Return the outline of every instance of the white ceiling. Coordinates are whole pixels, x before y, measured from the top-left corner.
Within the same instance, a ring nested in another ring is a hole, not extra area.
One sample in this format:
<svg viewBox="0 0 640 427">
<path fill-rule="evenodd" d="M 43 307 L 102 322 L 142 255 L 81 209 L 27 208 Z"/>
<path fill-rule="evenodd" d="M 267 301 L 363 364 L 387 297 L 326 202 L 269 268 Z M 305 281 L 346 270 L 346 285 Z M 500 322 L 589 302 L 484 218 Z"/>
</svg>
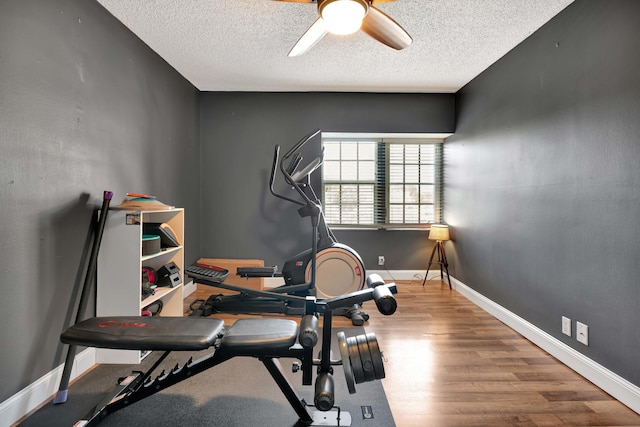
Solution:
<svg viewBox="0 0 640 427">
<path fill-rule="evenodd" d="M 348 36 L 328 35 L 306 54 L 293 58 L 286 56 L 291 48 L 317 17 L 316 4 L 293 3 L 270 0 L 97 0 L 109 11 L 188 80 L 201 91 L 308 91 L 453 93 L 458 90 L 570 4 L 574 0 L 402 0 L 381 4 L 377 7 L 402 25 L 415 41 L 406 50 L 396 51 L 383 45 L 361 32 Z"/>
</svg>

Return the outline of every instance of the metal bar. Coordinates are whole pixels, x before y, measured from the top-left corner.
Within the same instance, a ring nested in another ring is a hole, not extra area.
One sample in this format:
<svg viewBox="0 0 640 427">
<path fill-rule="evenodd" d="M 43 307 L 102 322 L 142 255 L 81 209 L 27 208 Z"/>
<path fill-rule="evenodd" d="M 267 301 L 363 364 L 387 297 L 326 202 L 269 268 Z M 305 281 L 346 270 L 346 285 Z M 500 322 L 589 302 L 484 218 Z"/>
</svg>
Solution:
<svg viewBox="0 0 640 427">
<path fill-rule="evenodd" d="M 323 315 L 323 334 L 321 352 L 321 363 L 319 372 L 331 372 L 331 351 L 332 329 L 332 311 L 328 310 Z"/>
<path fill-rule="evenodd" d="M 301 402 L 291 384 L 283 374 L 281 364 L 277 358 L 264 358 L 262 361 L 274 380 L 278 385 L 280 389 L 287 399 L 298 416 L 301 423 L 309 424 L 314 421 L 307 410 L 305 405 Z"/>
<path fill-rule="evenodd" d="M 243 294 L 260 297 L 270 298 L 283 301 L 297 301 L 304 305 L 305 297 L 294 296 L 266 291 L 262 291 L 228 284 L 215 282 L 198 277 L 194 277 L 192 276 L 197 283 L 229 290 L 235 291 Z"/>
<path fill-rule="evenodd" d="M 348 294 L 324 300 L 318 300 L 318 311 L 322 313 L 326 312 L 328 310 L 333 310 L 337 308 L 350 307 L 357 304 L 374 299 L 373 298 L 373 293 L 374 289 L 369 288 Z M 397 288 L 395 283 L 389 283 L 391 284 L 379 285 L 388 287 L 392 294 L 397 294 Z"/>
<path fill-rule="evenodd" d="M 88 303 L 88 298 L 90 293 L 89 289 L 94 280 L 95 276 L 98 255 L 110 202 L 114 193 L 110 191 L 103 191 L 103 201 L 100 213 L 99 221 L 95 229 L 95 236 L 84 282 L 75 322 L 77 323 L 82 320 Z M 65 403 L 67 399 L 69 381 L 77 349 L 76 345 L 70 345 L 68 350 L 58 391 L 55 396 L 53 402 L 55 404 Z"/>
</svg>

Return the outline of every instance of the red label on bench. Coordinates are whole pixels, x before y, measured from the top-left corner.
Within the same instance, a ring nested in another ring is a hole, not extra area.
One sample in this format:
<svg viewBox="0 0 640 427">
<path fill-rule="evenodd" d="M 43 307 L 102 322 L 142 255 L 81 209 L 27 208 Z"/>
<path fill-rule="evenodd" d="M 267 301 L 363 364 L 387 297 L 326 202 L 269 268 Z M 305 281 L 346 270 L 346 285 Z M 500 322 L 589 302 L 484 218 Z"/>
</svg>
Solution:
<svg viewBox="0 0 640 427">
<path fill-rule="evenodd" d="M 104 328 L 113 326 L 128 327 L 143 327 L 152 326 L 148 323 L 133 322 L 131 323 L 117 322 L 113 320 L 107 320 L 109 321 L 102 322 L 98 324 L 99 329 L 100 328 Z"/>
</svg>

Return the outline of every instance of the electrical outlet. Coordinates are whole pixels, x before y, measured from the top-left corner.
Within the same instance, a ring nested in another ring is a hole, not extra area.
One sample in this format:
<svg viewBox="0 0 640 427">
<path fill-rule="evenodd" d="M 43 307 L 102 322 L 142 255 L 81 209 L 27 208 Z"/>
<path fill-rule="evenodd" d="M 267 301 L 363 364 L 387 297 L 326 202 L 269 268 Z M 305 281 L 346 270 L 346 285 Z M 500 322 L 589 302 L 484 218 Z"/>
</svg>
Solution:
<svg viewBox="0 0 640 427">
<path fill-rule="evenodd" d="M 580 322 L 576 322 L 576 338 L 578 342 L 580 342 L 585 345 L 588 346 L 588 326 Z"/>
<path fill-rule="evenodd" d="M 380 266 L 384 266 L 385 262 L 385 257 L 383 256 L 379 256 L 378 259 L 378 265 Z"/>
<path fill-rule="evenodd" d="M 564 316 L 562 316 L 562 333 L 568 336 L 570 336 L 572 335 L 571 328 L 571 319 L 568 318 Z"/>
</svg>

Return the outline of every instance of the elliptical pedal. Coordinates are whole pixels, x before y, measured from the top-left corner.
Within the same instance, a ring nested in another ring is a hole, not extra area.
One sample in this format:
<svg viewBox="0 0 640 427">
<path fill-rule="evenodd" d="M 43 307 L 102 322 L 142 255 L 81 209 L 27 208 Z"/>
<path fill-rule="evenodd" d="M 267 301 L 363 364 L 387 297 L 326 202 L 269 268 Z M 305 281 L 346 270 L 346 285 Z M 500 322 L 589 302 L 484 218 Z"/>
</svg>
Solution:
<svg viewBox="0 0 640 427">
<path fill-rule="evenodd" d="M 236 270 L 236 274 L 241 277 L 253 278 L 258 277 L 282 277 L 282 274 L 277 272 L 277 266 L 248 266 L 246 267 L 238 267 Z"/>
</svg>

